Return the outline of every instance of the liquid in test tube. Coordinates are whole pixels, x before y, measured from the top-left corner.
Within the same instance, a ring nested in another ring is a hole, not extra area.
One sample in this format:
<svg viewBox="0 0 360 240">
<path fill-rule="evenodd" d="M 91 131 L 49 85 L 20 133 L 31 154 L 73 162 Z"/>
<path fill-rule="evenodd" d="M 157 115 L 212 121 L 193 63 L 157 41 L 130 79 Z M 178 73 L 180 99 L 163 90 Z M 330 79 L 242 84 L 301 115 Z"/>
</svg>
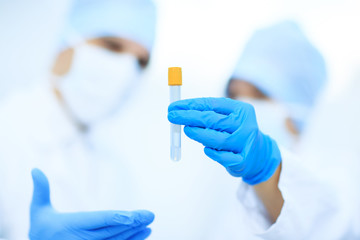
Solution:
<svg viewBox="0 0 360 240">
<path fill-rule="evenodd" d="M 182 71 L 180 67 L 170 67 L 168 70 L 168 82 L 170 93 L 170 103 L 177 101 L 181 99 L 181 95 L 182 75 Z M 175 161 L 179 161 L 181 158 L 181 125 L 171 124 L 170 125 L 170 154 L 171 160 Z"/>
</svg>

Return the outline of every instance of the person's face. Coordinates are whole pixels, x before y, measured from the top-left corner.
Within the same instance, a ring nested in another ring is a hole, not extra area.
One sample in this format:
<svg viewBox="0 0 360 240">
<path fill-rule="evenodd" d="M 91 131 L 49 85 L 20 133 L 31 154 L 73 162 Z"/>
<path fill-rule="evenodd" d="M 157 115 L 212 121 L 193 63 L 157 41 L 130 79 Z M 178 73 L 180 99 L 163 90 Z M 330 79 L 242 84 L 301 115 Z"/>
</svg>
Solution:
<svg viewBox="0 0 360 240">
<path fill-rule="evenodd" d="M 148 65 L 149 59 L 149 53 L 144 47 L 137 43 L 131 40 L 123 38 L 115 37 L 102 37 L 100 38 L 91 39 L 86 41 L 87 44 L 94 45 L 112 52 L 121 54 L 122 53 L 126 53 L 134 55 L 138 60 L 139 65 L 144 68 Z M 54 75 L 62 76 L 69 72 L 71 67 L 74 54 L 74 48 L 68 48 L 60 53 L 55 61 L 52 71 Z"/>
<path fill-rule="evenodd" d="M 115 112 L 125 101 L 128 92 L 136 81 L 141 77 L 142 69 L 148 65 L 149 59 L 149 53 L 144 47 L 133 41 L 126 39 L 114 37 L 101 37 L 103 38 L 90 39 L 74 48 L 69 48 L 59 54 L 55 62 L 52 73 L 59 78 L 51 78 L 55 94 L 57 98 L 67 110 L 72 119 L 76 120 L 82 126 L 86 126 L 99 121 Z"/>
<path fill-rule="evenodd" d="M 232 98 L 233 99 L 244 98 L 248 98 L 260 100 L 270 100 L 266 95 L 262 93 L 259 89 L 252 84 L 246 81 L 238 79 L 233 79 L 229 82 L 228 91 L 228 97 Z"/>
<path fill-rule="evenodd" d="M 244 98 L 247 99 L 259 100 L 271 102 L 271 101 L 275 101 L 273 100 L 267 96 L 255 86 L 252 84 L 246 81 L 239 79 L 231 79 L 228 86 L 227 93 L 228 97 L 234 99 Z M 287 116 L 284 123 L 287 130 L 292 134 L 296 136 L 300 134 L 296 127 L 292 120 L 288 117 Z"/>
</svg>

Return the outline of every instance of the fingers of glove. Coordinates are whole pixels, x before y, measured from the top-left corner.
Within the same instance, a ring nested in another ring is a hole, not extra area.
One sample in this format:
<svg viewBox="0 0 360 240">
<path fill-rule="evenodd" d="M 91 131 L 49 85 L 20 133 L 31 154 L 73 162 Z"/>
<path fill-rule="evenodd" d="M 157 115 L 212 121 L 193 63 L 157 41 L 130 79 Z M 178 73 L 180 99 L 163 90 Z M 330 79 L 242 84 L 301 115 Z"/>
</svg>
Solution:
<svg viewBox="0 0 360 240">
<path fill-rule="evenodd" d="M 231 133 L 237 130 L 241 123 L 241 121 L 235 121 L 234 115 L 226 115 L 217 113 L 213 111 L 208 111 L 186 110 L 176 110 L 169 112 L 168 117 L 169 121 L 175 124 L 184 125 L 192 127 L 208 128 L 220 131 L 225 131 Z"/>
<path fill-rule="evenodd" d="M 132 228 L 116 236 L 114 236 L 106 239 L 109 240 L 126 240 L 130 239 L 138 234 L 139 234 L 147 228 L 145 226 L 142 226 L 138 227 Z"/>
<path fill-rule="evenodd" d="M 117 236 L 122 233 L 131 229 L 135 227 L 131 225 L 120 225 L 118 226 L 110 226 L 102 228 L 91 230 L 85 230 L 87 231 L 87 235 L 92 237 L 92 239 L 103 239 L 112 237 Z"/>
<path fill-rule="evenodd" d="M 31 175 L 32 173 L 33 185 L 34 189 L 33 190 L 33 194 L 31 207 L 34 211 L 34 208 L 39 207 L 46 206 L 50 205 L 50 189 L 48 180 L 44 173 L 40 170 L 36 168 L 32 170 Z"/>
<path fill-rule="evenodd" d="M 227 141 L 231 135 L 229 133 L 225 132 L 216 131 L 211 129 L 207 129 L 195 127 L 190 127 L 186 126 L 184 129 L 185 134 L 190 138 L 196 141 L 201 143 L 206 147 L 208 147 L 213 148 L 219 150 L 229 150 L 227 146 L 226 145 Z"/>
<path fill-rule="evenodd" d="M 206 147 L 204 150 L 205 154 L 210 158 L 219 163 L 226 168 L 229 173 L 234 176 L 239 177 L 243 175 L 245 168 L 243 157 L 239 154 L 227 151 L 220 151 L 210 148 Z"/>
<path fill-rule="evenodd" d="M 147 238 L 149 235 L 150 237 L 151 231 L 151 229 L 149 228 L 147 228 L 145 229 L 140 232 L 129 238 L 129 240 L 143 240 Z"/>
<path fill-rule="evenodd" d="M 187 110 L 208 111 L 214 111 L 221 114 L 228 115 L 235 111 L 237 108 L 241 107 L 245 103 L 238 101 L 226 98 L 195 98 L 193 99 L 189 99 L 177 101 L 169 105 L 168 109 L 169 113 L 170 111 L 179 110 Z"/>
<path fill-rule="evenodd" d="M 139 210 L 137 211 L 110 211 L 88 212 L 72 213 L 66 214 L 68 219 L 70 219 L 70 224 L 71 224 L 80 228 L 89 230 L 94 229 L 103 228 L 109 226 L 125 225 L 135 227 L 133 226 L 147 225 L 151 223 L 154 219 L 154 213 L 144 210 Z"/>
</svg>

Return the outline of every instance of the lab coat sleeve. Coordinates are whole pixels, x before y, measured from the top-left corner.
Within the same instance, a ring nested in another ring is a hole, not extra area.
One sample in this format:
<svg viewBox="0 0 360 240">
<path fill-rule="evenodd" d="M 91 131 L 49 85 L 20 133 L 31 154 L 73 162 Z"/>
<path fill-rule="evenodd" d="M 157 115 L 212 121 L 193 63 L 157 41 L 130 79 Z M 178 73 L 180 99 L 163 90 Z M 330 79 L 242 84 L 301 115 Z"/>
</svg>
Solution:
<svg viewBox="0 0 360 240">
<path fill-rule="evenodd" d="M 282 167 L 279 182 L 279 188 L 284 199 L 284 204 L 280 214 L 276 222 L 271 224 L 265 209 L 261 202 L 257 197 L 252 187 L 242 182 L 238 192 L 238 198 L 245 209 L 247 221 L 254 234 L 264 239 L 339 239 L 346 235 L 347 226 L 349 226 L 348 218 L 342 214 L 336 192 L 327 182 L 322 181 L 312 174 L 313 171 L 308 171 L 307 167 L 302 165 L 301 159 L 297 159 L 284 149 L 282 149 Z M 339 225 L 339 220 L 343 222 Z"/>
</svg>

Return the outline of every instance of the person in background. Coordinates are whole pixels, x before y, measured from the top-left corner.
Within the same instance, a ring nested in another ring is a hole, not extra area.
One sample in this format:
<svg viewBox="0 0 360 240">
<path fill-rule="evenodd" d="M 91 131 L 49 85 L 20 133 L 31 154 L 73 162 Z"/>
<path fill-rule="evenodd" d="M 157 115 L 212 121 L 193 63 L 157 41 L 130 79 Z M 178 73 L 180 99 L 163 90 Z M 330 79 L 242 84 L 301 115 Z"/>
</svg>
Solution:
<svg viewBox="0 0 360 240">
<path fill-rule="evenodd" d="M 280 144 L 291 149 L 297 142 L 299 136 L 303 130 L 313 107 L 319 95 L 326 85 L 327 79 L 327 72 L 324 59 L 320 52 L 314 46 L 295 22 L 291 21 L 284 21 L 259 30 L 255 32 L 246 45 L 242 54 L 237 63 L 231 78 L 227 84 L 226 93 L 227 97 L 251 103 L 254 107 L 256 112 L 258 122 L 263 132 L 270 135 Z"/>
<path fill-rule="evenodd" d="M 262 132 L 261 126 L 257 121 L 256 107 L 246 102 L 225 98 L 197 98 L 181 100 L 170 104 L 168 108 L 168 119 L 171 123 L 184 125 L 184 133 L 190 138 L 202 144 L 206 156 L 223 166 L 230 175 L 236 178 L 242 178 L 243 183 L 239 187 L 238 195 L 239 204 L 245 208 L 247 213 L 243 215 L 254 236 L 267 239 L 359 239 L 360 235 L 360 192 L 358 186 L 359 181 L 360 161 L 359 142 L 356 138 L 360 132 L 359 123 L 360 113 L 358 105 L 360 101 L 358 93 L 360 89 L 359 75 L 356 75 L 352 83 L 342 96 L 331 100 L 323 98 L 316 108 L 304 135 L 301 158 L 296 157 L 275 141 L 271 136 Z M 258 65 L 246 65 L 250 69 L 255 70 Z M 237 237 L 241 238 L 243 232 L 239 232 Z M 274 85 L 279 88 L 284 86 Z"/>
<path fill-rule="evenodd" d="M 148 0 L 76 0 L 72 5 L 61 35 L 60 43 L 53 67 L 45 84 L 23 93 L 15 94 L 4 101 L 0 108 L 0 210 L 0 215 L 3 222 L 0 231 L 5 239 L 26 239 L 29 233 L 30 239 L 145 239 L 150 233 L 150 229 L 146 227 L 154 220 L 154 214 L 148 211 L 112 211 L 108 209 L 138 209 L 133 204 L 133 182 L 126 168 L 126 163 L 117 155 L 106 148 L 106 144 L 101 144 L 93 134 L 95 127 L 121 110 L 133 93 L 149 62 L 155 36 L 156 10 L 154 4 Z M 32 171 L 34 187 L 33 199 L 29 210 L 32 188 L 30 172 L 35 167 L 41 168 Z M 41 169 L 49 176 L 52 189 L 51 202 L 49 182 Z"/>
</svg>

